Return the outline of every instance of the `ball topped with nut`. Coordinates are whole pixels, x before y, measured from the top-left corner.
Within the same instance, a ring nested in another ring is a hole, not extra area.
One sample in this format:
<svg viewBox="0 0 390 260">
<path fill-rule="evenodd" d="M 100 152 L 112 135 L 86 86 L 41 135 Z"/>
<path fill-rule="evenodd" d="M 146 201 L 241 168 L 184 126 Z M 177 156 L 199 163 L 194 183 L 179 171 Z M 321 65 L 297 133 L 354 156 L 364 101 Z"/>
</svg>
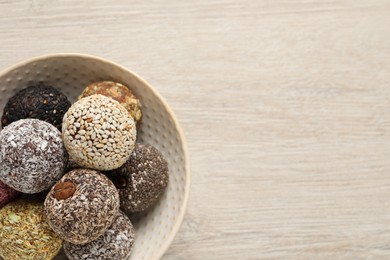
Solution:
<svg viewBox="0 0 390 260">
<path fill-rule="evenodd" d="M 129 157 L 135 146 L 136 134 L 136 127 L 133 119 L 125 108 L 118 102 L 102 95 L 93 95 L 82 99 L 73 104 L 64 117 L 62 128 L 62 133 L 65 146 L 69 154 L 70 159 L 80 166 L 100 170 L 110 170 L 115 169 L 123 165 Z"/>
<path fill-rule="evenodd" d="M 76 169 L 64 175 L 62 179 L 57 184 L 52 187 L 45 200 L 45 211 L 49 225 L 64 240 L 74 244 L 84 244 L 95 240 L 99 237 L 104 234 L 105 230 L 112 224 L 119 210 L 119 195 L 113 183 L 104 175 L 95 170 L 83 169 Z"/>
</svg>

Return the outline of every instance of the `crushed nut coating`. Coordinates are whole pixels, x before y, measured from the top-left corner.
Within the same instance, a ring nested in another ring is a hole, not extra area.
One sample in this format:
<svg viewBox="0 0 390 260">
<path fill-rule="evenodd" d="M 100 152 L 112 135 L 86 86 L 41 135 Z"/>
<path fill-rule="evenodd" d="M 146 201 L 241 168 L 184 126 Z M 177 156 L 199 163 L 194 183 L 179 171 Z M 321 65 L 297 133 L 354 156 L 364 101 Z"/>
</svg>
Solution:
<svg viewBox="0 0 390 260">
<path fill-rule="evenodd" d="M 64 242 L 64 250 L 67 256 L 71 260 L 113 260 L 111 259 L 120 260 L 128 259 L 132 251 L 135 235 L 134 229 L 132 224 L 128 217 L 123 213 L 119 211 L 113 223 L 105 232 L 105 233 L 96 240 L 84 245 L 72 244 L 68 242 Z"/>
<path fill-rule="evenodd" d="M 21 200 L 10 203 L 0 210 L 0 256 L 6 260 L 23 259 L 49 260 L 56 256 L 62 245 L 62 239 L 52 231 L 46 220 L 44 212 L 43 205 L 37 203 L 33 203 Z"/>
<path fill-rule="evenodd" d="M 115 169 L 123 165 L 130 155 L 134 148 L 136 137 L 136 129 L 133 118 L 129 114 L 124 107 L 120 105 L 117 101 L 102 95 L 92 95 L 76 102 L 67 112 L 64 117 L 62 129 L 63 139 L 71 160 L 78 165 L 86 168 L 90 168 L 98 170 L 110 170 Z"/>
<path fill-rule="evenodd" d="M 45 200 L 45 211 L 49 224 L 58 235 L 66 241 L 76 244 L 85 244 L 97 239 L 99 236 L 103 235 L 105 231 L 112 223 L 119 210 L 119 195 L 113 183 L 104 175 L 95 170 L 83 169 L 76 169 L 64 175 L 60 182 L 70 182 L 74 184 L 76 189 L 72 196 L 64 200 L 58 200 L 55 196 L 55 185 L 50 191 Z"/>
<path fill-rule="evenodd" d="M 96 94 L 100 94 L 111 98 L 119 102 L 123 106 L 124 106 L 133 118 L 138 128 L 141 122 L 142 116 L 141 104 L 139 100 L 132 92 L 128 87 L 120 83 L 109 81 L 104 81 L 102 82 L 98 82 L 91 84 L 84 89 L 83 93 L 77 98 L 79 99 Z"/>
</svg>

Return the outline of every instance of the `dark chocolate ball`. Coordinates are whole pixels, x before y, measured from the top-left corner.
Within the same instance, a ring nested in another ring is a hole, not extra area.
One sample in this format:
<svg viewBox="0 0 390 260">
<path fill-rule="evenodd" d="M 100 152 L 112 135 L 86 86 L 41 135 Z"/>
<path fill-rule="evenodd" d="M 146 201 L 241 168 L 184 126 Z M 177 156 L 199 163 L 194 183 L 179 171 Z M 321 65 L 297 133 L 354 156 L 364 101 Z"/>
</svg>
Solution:
<svg viewBox="0 0 390 260">
<path fill-rule="evenodd" d="M 33 118 L 48 122 L 61 131 L 62 121 L 64 115 L 71 105 L 66 96 L 58 90 L 50 86 L 40 85 L 33 85 L 21 90 L 12 97 L 9 100 L 5 106 L 1 122 L 3 128 L 11 123 L 21 119 Z"/>
<path fill-rule="evenodd" d="M 115 170 L 106 173 L 111 179 L 118 190 L 120 197 L 121 208 L 128 213 L 132 213 L 144 211 L 154 204 L 163 193 L 168 184 L 169 177 L 168 170 L 168 165 L 160 152 L 155 147 L 148 145 L 136 144 L 135 148 L 128 160 L 123 166 Z"/>
</svg>

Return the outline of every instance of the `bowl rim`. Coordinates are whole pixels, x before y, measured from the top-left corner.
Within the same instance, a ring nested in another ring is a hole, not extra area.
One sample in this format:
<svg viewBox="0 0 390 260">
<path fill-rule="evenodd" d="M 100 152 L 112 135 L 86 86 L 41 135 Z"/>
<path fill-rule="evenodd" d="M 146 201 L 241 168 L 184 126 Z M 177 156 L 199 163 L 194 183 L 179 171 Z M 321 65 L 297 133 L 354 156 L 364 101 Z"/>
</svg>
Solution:
<svg viewBox="0 0 390 260">
<path fill-rule="evenodd" d="M 155 88 L 135 72 L 115 62 L 101 57 L 89 54 L 73 52 L 53 53 L 37 56 L 20 61 L 0 71 L 0 77 L 20 67 L 34 62 L 52 58 L 65 58 L 71 57 L 92 59 L 118 67 L 135 77 L 143 84 L 147 86 L 161 101 L 166 108 L 173 121 L 182 142 L 182 149 L 184 153 L 185 163 L 185 170 L 186 178 L 184 198 L 180 209 L 178 217 L 169 235 L 160 248 L 160 250 L 155 254 L 153 259 L 158 259 L 162 257 L 172 243 L 184 219 L 187 209 L 190 191 L 191 178 L 190 167 L 190 158 L 184 133 L 173 111 L 167 102 Z"/>
</svg>

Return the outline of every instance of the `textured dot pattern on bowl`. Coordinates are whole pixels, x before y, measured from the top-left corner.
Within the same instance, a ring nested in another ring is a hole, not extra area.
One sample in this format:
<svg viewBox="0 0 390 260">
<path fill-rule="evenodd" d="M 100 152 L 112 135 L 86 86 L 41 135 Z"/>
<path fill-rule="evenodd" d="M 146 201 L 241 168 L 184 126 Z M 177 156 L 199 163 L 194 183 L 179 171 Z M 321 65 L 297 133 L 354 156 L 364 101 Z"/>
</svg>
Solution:
<svg viewBox="0 0 390 260">
<path fill-rule="evenodd" d="M 157 259 L 162 256 L 172 241 L 183 219 L 189 192 L 190 177 L 188 155 L 186 146 L 182 132 L 172 112 L 164 100 L 151 86 L 138 76 L 124 67 L 97 57 L 81 54 L 55 54 L 34 58 L 18 64 L 0 72 L 0 114 L 4 113 L 3 109 L 8 99 L 21 89 L 31 84 L 42 82 L 57 88 L 67 95 L 71 102 L 75 102 L 77 97 L 87 85 L 97 81 L 109 80 L 119 82 L 129 86 L 136 96 L 141 100 L 144 117 L 137 138 L 137 142 L 151 144 L 160 150 L 169 164 L 170 181 L 166 191 L 160 200 L 147 212 L 132 218 L 136 231 L 136 238 L 133 252 L 130 259 Z M 63 255 L 55 259 L 66 259 Z"/>
</svg>

